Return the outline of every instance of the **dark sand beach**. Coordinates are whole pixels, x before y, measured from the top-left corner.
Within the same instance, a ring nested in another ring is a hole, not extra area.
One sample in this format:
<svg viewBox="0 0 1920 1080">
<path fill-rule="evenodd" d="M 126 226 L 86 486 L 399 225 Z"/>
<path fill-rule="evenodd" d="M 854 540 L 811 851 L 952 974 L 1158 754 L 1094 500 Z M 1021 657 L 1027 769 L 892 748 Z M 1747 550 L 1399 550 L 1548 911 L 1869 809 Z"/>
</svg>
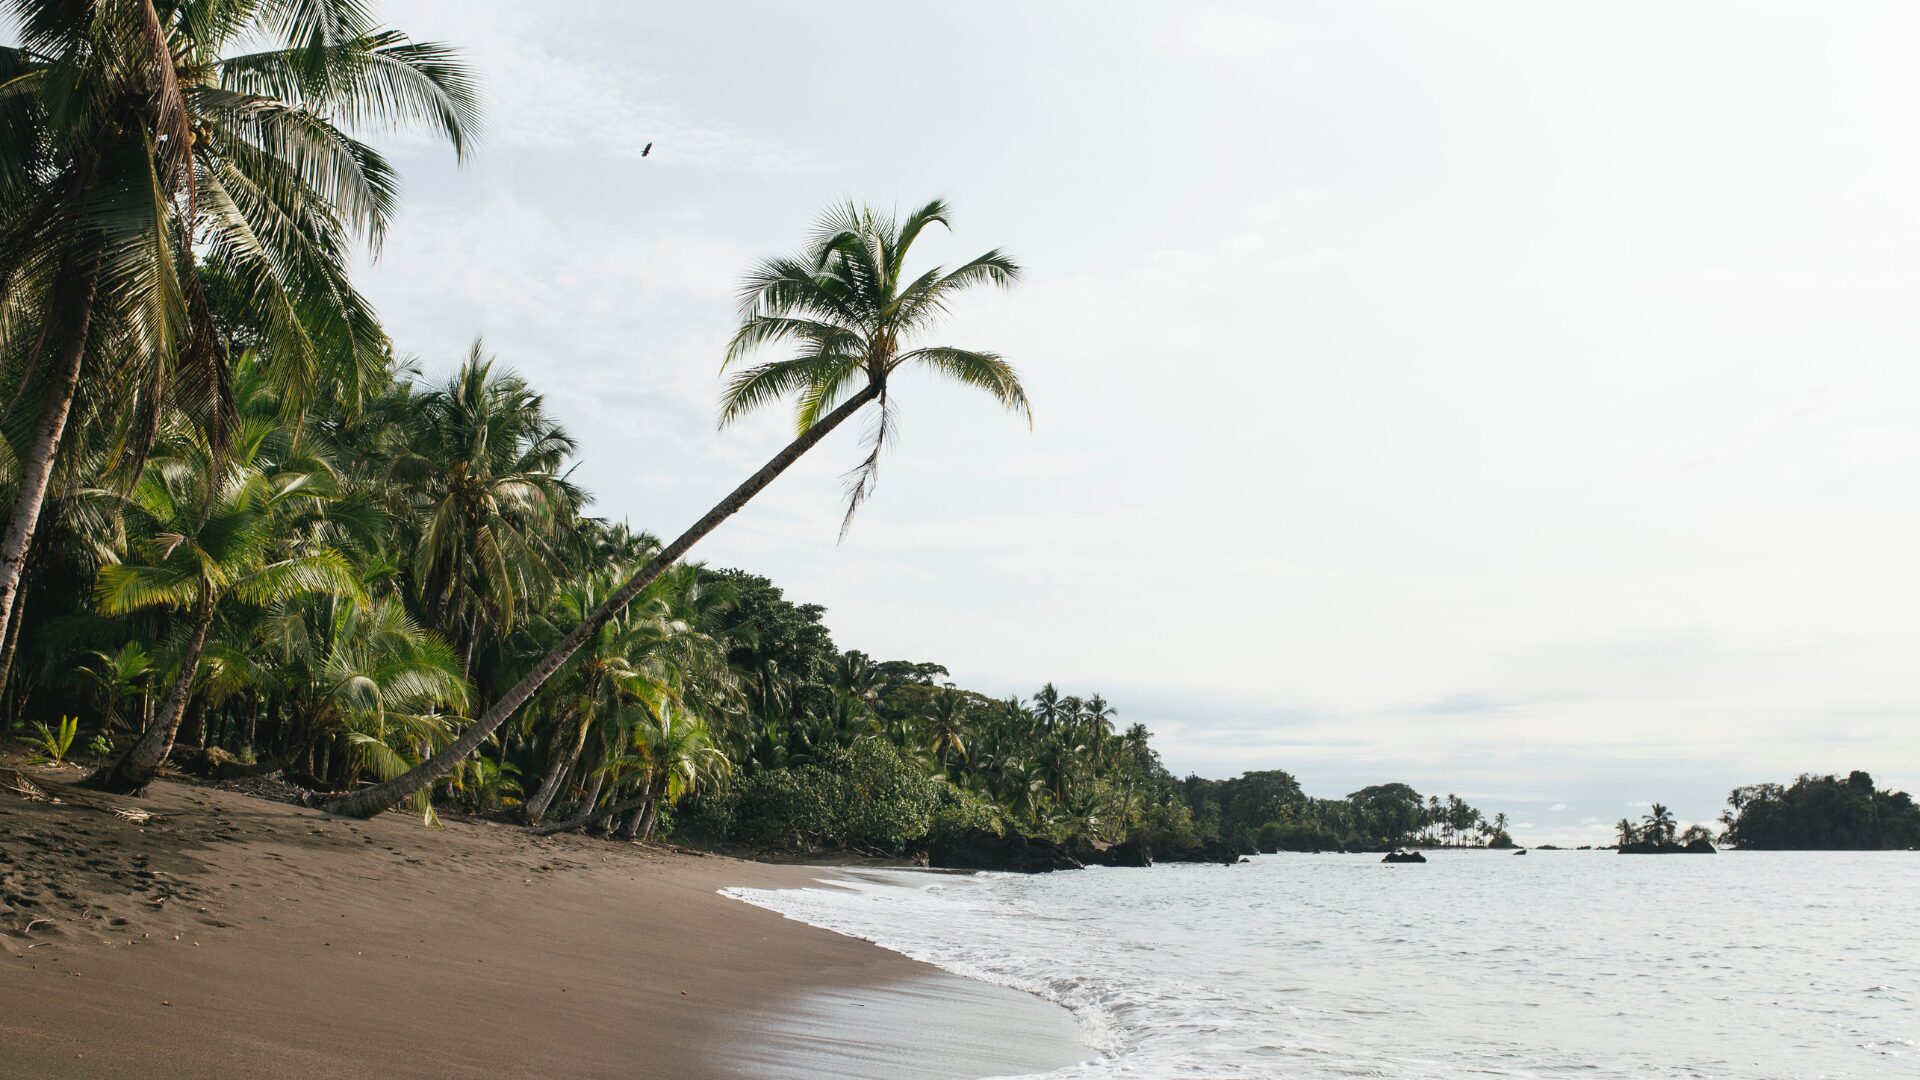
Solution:
<svg viewBox="0 0 1920 1080">
<path fill-rule="evenodd" d="M 971 1077 L 1043 1071 L 1090 1056 L 1067 1012 L 1030 996 L 972 981 L 718 895 L 723 886 L 794 887 L 832 876 L 830 870 L 707 857 L 569 836 L 537 840 L 510 826 L 456 821 L 437 831 L 403 815 L 356 822 L 233 792 L 162 782 L 138 800 L 113 800 L 154 814 L 142 825 L 108 810 L 0 796 L 0 1074 L 9 1077 L 368 1077 Z"/>
</svg>

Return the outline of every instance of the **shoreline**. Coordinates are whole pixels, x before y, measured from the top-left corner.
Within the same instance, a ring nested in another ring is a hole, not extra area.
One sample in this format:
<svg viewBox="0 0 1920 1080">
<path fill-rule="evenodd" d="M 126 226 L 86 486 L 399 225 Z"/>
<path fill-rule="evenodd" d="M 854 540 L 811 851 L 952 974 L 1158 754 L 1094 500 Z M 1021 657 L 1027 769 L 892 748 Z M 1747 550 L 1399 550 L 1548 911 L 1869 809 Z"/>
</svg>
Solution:
<svg viewBox="0 0 1920 1080">
<path fill-rule="evenodd" d="M 1070 1013 L 1035 996 L 954 975 L 879 947 L 720 894 L 721 888 L 799 889 L 831 882 L 834 868 L 752 862 L 567 836 L 534 838 L 511 826 L 460 820 L 431 831 L 409 816 L 353 821 L 213 788 L 162 782 L 134 804 L 156 815 L 143 826 L 106 811 L 0 796 L 0 1031 L 10 1074 L 81 1077 L 149 1074 L 162 1062 L 168 1076 L 677 1076 L 977 1077 L 1049 1071 L 1093 1056 Z"/>
</svg>

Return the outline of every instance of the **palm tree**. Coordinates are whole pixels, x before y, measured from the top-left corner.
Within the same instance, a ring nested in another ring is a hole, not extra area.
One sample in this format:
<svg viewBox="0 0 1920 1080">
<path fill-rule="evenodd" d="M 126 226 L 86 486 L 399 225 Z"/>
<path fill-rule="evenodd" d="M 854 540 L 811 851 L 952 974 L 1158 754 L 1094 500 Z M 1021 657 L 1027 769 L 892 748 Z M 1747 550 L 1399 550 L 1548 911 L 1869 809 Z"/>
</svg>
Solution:
<svg viewBox="0 0 1920 1080">
<path fill-rule="evenodd" d="M 145 707 L 135 729 L 143 728 L 150 708 L 149 684 L 156 671 L 156 664 L 139 641 L 130 641 L 114 652 L 91 650 L 94 663 L 80 667 L 76 670 L 99 690 L 102 701 L 102 732 L 114 732 L 120 729 L 120 704 L 127 699 L 138 698 Z"/>
<path fill-rule="evenodd" d="M 1650 808 L 1650 813 L 1643 818 L 1647 825 L 1646 834 L 1649 840 L 1669 843 L 1673 841 L 1677 823 L 1669 809 L 1662 804 L 1653 803 Z"/>
<path fill-rule="evenodd" d="M 520 620 L 525 600 L 544 584 L 557 557 L 555 545 L 582 498 L 563 473 L 576 444 L 546 413 L 543 401 L 515 372 L 497 371 L 477 341 L 457 373 L 442 387 L 419 397 L 416 442 L 390 465 L 389 474 L 418 505 L 414 509 L 422 523 L 414 562 L 424 611 L 470 663 L 484 628 L 503 634 Z"/>
<path fill-rule="evenodd" d="M 600 768 L 605 774 L 632 776 L 637 780 L 637 793 L 628 799 L 615 801 L 597 809 L 589 802 L 575 818 L 534 829 L 537 836 L 570 830 L 637 811 L 627 836 L 650 837 L 661 801 L 669 804 L 698 790 L 708 780 L 725 775 L 731 766 L 726 758 L 713 744 L 704 723 L 665 707 L 659 713 L 634 726 L 630 734 L 627 751 Z"/>
<path fill-rule="evenodd" d="M 278 605 L 261 623 L 242 656 L 227 659 L 253 668 L 252 681 L 275 694 L 296 734 L 285 757 L 303 752 L 316 740 L 344 736 L 354 755 L 347 776 L 364 768 L 383 778 L 405 772 L 425 751 L 450 739 L 450 723 L 467 702 L 467 687 L 452 651 L 440 638 L 416 624 L 399 601 L 390 595 L 360 602 L 329 596 L 314 599 L 302 598 Z"/>
<path fill-rule="evenodd" d="M 1617 842 L 1622 847 L 1634 844 L 1639 838 L 1639 831 L 1629 819 L 1624 818 L 1616 823 Z"/>
<path fill-rule="evenodd" d="M 664 571 L 834 429 L 869 404 L 878 404 L 881 415 L 868 436 L 867 455 L 851 475 L 842 534 L 873 487 L 881 454 L 896 425 L 888 393 L 891 378 L 903 367 L 917 366 L 979 388 L 1013 411 L 1031 417 L 1026 395 L 1012 368 L 996 354 L 939 346 L 906 347 L 912 338 L 935 323 L 959 294 L 978 284 L 1010 285 L 1019 274 L 1015 263 L 993 250 L 948 272 L 936 267 L 909 279 L 905 262 L 915 240 L 929 225 L 948 225 L 949 207 L 937 199 L 899 220 L 872 210 L 848 206 L 828 212 L 802 255 L 770 260 L 750 274 L 742 291 L 742 322 L 727 350 L 726 364 L 733 367 L 762 346 L 791 345 L 799 355 L 746 367 L 732 378 L 723 396 L 719 417 L 723 425 L 782 398 L 796 397 L 796 438 L 651 560 L 555 646 L 451 745 L 402 777 L 352 793 L 332 805 L 337 813 L 365 817 L 381 812 L 431 784 L 488 738 L 603 625 Z"/>
<path fill-rule="evenodd" d="M 959 691 L 950 689 L 938 694 L 926 718 L 927 748 L 936 760 L 945 766 L 954 758 L 965 760 L 968 756 L 967 740 L 971 736 L 967 697 Z"/>
<path fill-rule="evenodd" d="M 378 28 L 360 4 L 251 0 L 164 0 L 78 4 L 55 0 L 7 0 L 22 44 L 0 49 L 0 312 L 0 356 L 16 375 L 15 400 L 36 399 L 40 413 L 19 464 L 16 493 L 0 545 L 0 629 L 12 619 L 22 572 L 64 435 L 76 405 L 123 429 L 123 474 L 134 477 L 169 408 L 195 419 L 219 450 L 231 414 L 225 352 L 197 266 L 203 263 L 246 297 L 265 334 L 279 377 L 303 399 L 316 389 L 326 367 L 350 389 L 385 364 L 385 336 L 347 278 L 353 238 L 365 237 L 376 249 L 396 205 L 395 175 L 385 159 L 346 129 L 418 124 L 439 131 L 463 157 L 477 120 L 476 89 L 449 49 Z M 264 50 L 229 56 L 234 44 L 257 42 Z"/>
<path fill-rule="evenodd" d="M 1031 708 L 1033 719 L 1037 721 L 1042 730 L 1050 731 L 1065 721 L 1067 715 L 1064 700 L 1050 681 L 1034 694 Z"/>
<path fill-rule="evenodd" d="M 724 662 L 724 648 L 700 625 L 711 620 L 701 566 L 681 564 L 661 576 L 631 605 L 604 624 L 547 689 L 556 701 L 548 768 L 539 788 L 523 807 L 528 824 L 538 824 L 570 775 L 597 724 L 631 730 L 635 716 L 679 705 L 711 687 L 708 697 L 723 697 L 733 682 Z M 568 626 L 591 613 L 620 580 L 615 572 L 602 572 L 560 593 L 553 621 Z"/>
<path fill-rule="evenodd" d="M 223 601 L 229 598 L 252 604 L 273 604 L 313 592 L 353 596 L 359 588 L 350 563 L 335 549 L 321 544 L 289 544 L 279 526 L 305 503 L 324 497 L 324 487 L 305 475 L 269 475 L 252 464 L 217 465 L 204 442 L 179 456 L 151 460 L 126 509 L 139 526 L 129 545 L 129 560 L 103 566 L 96 585 L 95 604 L 106 615 L 122 615 L 151 607 L 189 611 L 190 627 L 175 679 L 161 709 L 125 754 L 87 779 L 96 788 L 136 794 L 149 784 L 172 746 L 192 690 L 206 640 Z"/>
</svg>

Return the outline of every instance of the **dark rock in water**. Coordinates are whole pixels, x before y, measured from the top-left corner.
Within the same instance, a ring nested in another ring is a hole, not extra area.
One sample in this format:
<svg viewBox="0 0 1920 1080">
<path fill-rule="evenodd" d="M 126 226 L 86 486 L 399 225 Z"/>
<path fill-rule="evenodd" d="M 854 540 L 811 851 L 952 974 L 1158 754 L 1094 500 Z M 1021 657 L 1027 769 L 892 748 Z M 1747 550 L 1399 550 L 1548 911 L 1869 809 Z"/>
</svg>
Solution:
<svg viewBox="0 0 1920 1080">
<path fill-rule="evenodd" d="M 1515 855 L 1525 855 L 1528 853 L 1527 849 L 1521 848 L 1514 852 Z"/>
<path fill-rule="evenodd" d="M 1153 862 L 1151 850 L 1143 839 L 1137 837 L 1109 846 L 1103 854 L 1102 865 L 1114 867 L 1142 868 L 1151 866 Z"/>
<path fill-rule="evenodd" d="M 1011 834 L 1003 836 L 984 830 L 967 830 L 935 841 L 928 847 L 928 865 L 935 868 L 1004 871 L 1026 873 L 1036 873 L 1083 868 L 1082 862 L 1072 856 L 1065 847 L 1052 841 Z"/>
<path fill-rule="evenodd" d="M 1212 863 L 1224 865 L 1234 865 L 1240 861 L 1240 853 L 1233 845 L 1219 841 L 1206 841 L 1187 848 L 1156 852 L 1159 861 L 1165 863 Z"/>
<path fill-rule="evenodd" d="M 1259 845 L 1258 853 L 1262 855 L 1271 855 L 1280 853 L 1280 847 L 1276 844 L 1268 843 Z"/>
<path fill-rule="evenodd" d="M 1707 854 L 1714 854 L 1718 852 L 1710 840 L 1702 839 L 1696 839 L 1685 846 L 1684 853 Z"/>
<path fill-rule="evenodd" d="M 1403 852 L 1394 851 L 1386 853 L 1381 861 L 1385 863 L 1424 863 L 1428 861 L 1423 854 L 1417 851 Z"/>
<path fill-rule="evenodd" d="M 1106 843 L 1077 838 L 1067 846 L 1066 852 L 1086 866 L 1098 865 L 1112 867 L 1142 868 L 1151 866 L 1153 861 L 1150 849 L 1143 839 L 1136 837 L 1119 843 Z"/>
</svg>

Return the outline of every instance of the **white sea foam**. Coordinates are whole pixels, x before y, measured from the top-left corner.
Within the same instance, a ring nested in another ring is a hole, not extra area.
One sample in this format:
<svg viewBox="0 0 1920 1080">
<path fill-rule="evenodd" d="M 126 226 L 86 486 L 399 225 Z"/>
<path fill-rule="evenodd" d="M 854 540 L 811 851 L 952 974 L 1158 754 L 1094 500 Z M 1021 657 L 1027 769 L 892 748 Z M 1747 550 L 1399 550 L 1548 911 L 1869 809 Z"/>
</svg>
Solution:
<svg viewBox="0 0 1920 1080">
<path fill-rule="evenodd" d="M 1623 857 L 1601 852 L 1536 852 L 1525 860 L 1490 852 L 1439 853 L 1425 866 L 1385 866 L 1366 856 L 1272 856 L 1239 867 L 1175 866 L 1034 876 L 834 871 L 832 885 L 796 890 L 727 890 L 729 895 L 974 978 L 1029 991 L 1073 1009 L 1101 1057 L 1050 1078 L 1386 1077 L 1396 1080 L 1453 1080 L 1466 1077 L 1701 1078 L 1908 1078 L 1920 1076 L 1920 858 L 1904 853 L 1731 853 L 1708 857 Z"/>
</svg>

